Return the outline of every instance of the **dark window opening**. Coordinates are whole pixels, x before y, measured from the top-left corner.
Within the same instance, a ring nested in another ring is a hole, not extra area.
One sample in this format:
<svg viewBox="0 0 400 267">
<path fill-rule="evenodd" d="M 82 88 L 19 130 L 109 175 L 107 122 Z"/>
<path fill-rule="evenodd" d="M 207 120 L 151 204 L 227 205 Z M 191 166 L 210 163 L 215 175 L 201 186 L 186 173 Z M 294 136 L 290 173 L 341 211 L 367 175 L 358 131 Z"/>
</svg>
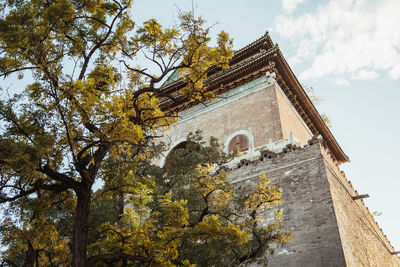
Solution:
<svg viewBox="0 0 400 267">
<path fill-rule="evenodd" d="M 199 151 L 200 149 L 200 145 L 194 142 L 189 141 L 184 141 L 175 146 L 168 154 L 166 158 L 165 163 L 166 170 L 170 169 L 175 167 L 173 163 L 171 161 L 171 157 L 177 150 L 182 149 L 188 149 L 187 153 L 189 153 L 192 151 Z"/>
<path fill-rule="evenodd" d="M 249 148 L 249 141 L 248 137 L 242 134 L 235 136 L 230 142 L 228 146 L 228 153 L 231 153 L 235 151 L 243 152 L 248 150 Z"/>
</svg>

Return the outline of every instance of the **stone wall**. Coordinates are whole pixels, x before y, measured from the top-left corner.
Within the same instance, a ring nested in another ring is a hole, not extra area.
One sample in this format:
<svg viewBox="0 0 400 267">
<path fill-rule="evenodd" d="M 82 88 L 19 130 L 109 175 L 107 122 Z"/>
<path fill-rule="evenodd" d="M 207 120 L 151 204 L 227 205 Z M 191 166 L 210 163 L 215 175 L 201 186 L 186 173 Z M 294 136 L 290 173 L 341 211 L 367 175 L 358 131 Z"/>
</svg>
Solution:
<svg viewBox="0 0 400 267">
<path fill-rule="evenodd" d="M 347 265 L 352 267 L 365 266 L 374 266 L 378 267 L 385 266 L 400 266 L 400 261 L 399 256 L 390 254 L 395 250 L 375 221 L 373 216 L 366 207 L 362 199 L 355 200 L 351 197 L 359 195 L 358 193 L 347 180 L 343 172 L 340 171 L 338 167 L 334 165 L 330 159 L 328 150 L 322 150 L 325 163 L 327 176 L 329 183 L 341 239 Z"/>
<path fill-rule="evenodd" d="M 279 153 L 275 158 L 254 162 L 248 166 L 244 166 L 229 171 L 229 176 L 233 183 L 256 183 L 260 174 L 265 173 L 272 183 L 283 190 L 282 197 L 285 203 L 281 206 L 285 229 L 295 234 L 295 240 L 285 248 L 278 248 L 273 255 L 268 255 L 269 266 L 288 266 L 345 266 L 345 262 L 334 211 L 328 182 L 326 178 L 326 171 L 324 161 L 319 143 L 301 149 L 297 148 L 293 151 Z"/>
<path fill-rule="evenodd" d="M 282 209 L 285 230 L 292 232 L 295 236 L 294 241 L 284 248 L 277 248 L 274 254 L 266 256 L 270 266 L 336 266 L 366 267 L 400 266 L 399 256 L 391 254 L 394 250 L 390 243 L 379 227 L 361 199 L 353 200 L 352 196 L 359 195 L 344 175 L 334 163 L 329 153 L 319 141 L 315 139 L 303 148 L 289 148 L 278 154 L 273 158 L 266 158 L 262 160 L 256 160 L 247 165 L 233 168 L 227 173 L 234 184 L 250 183 L 255 184 L 258 180 L 259 175 L 265 173 L 272 183 L 283 190 L 282 198 L 285 202 L 278 208 Z M 266 213 L 266 219 L 271 217 Z"/>
</svg>

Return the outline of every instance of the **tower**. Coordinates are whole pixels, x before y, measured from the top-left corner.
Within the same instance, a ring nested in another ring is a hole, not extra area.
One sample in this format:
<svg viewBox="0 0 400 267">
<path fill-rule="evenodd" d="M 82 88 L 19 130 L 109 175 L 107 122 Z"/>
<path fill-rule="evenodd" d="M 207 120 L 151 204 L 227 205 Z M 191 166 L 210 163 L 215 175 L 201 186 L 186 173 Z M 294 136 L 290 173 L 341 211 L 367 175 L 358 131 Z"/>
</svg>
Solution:
<svg viewBox="0 0 400 267">
<path fill-rule="evenodd" d="M 206 139 L 214 135 L 224 145 L 225 153 L 235 149 L 242 151 L 242 155 L 229 165 L 228 175 L 232 183 L 252 183 L 260 174 L 265 173 L 272 183 L 282 188 L 284 203 L 282 207 L 285 228 L 295 234 L 295 240 L 285 248 L 276 250 L 269 258 L 269 266 L 400 266 L 400 261 L 391 245 L 364 204 L 362 198 L 340 170 L 339 165 L 349 160 L 318 113 L 278 48 L 267 34 L 236 52 L 227 70 L 210 69 L 207 87 L 219 96 L 216 100 L 206 104 L 185 103 L 177 105 L 167 100 L 163 103 L 163 108 L 176 110 L 180 112 L 181 119 L 166 135 L 170 142 L 170 151 L 183 142 L 188 133 L 200 129 Z M 172 76 L 165 84 L 163 90 L 170 92 L 177 91 L 184 85 L 182 79 Z M 159 164 L 163 165 L 166 158 L 162 158 Z"/>
</svg>

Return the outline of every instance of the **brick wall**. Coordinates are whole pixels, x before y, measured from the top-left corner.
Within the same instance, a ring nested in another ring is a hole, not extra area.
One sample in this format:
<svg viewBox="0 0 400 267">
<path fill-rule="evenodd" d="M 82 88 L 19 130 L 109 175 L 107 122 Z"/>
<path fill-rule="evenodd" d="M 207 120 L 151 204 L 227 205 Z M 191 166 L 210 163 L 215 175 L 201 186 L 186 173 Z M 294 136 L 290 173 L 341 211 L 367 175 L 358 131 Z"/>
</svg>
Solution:
<svg viewBox="0 0 400 267">
<path fill-rule="evenodd" d="M 285 229 L 295 234 L 295 240 L 285 248 L 278 248 L 274 254 L 266 256 L 269 262 L 268 266 L 288 266 L 345 266 L 345 262 L 331 197 L 329 184 L 326 178 L 325 166 L 319 143 L 314 145 L 286 153 L 279 153 L 276 158 L 256 162 L 252 164 L 231 170 L 228 177 L 235 183 L 256 183 L 259 175 L 265 173 L 272 183 L 283 190 L 282 197 L 284 201 L 280 208 L 282 209 Z"/>
<path fill-rule="evenodd" d="M 311 139 L 313 135 L 311 131 L 308 128 L 306 124 L 302 119 L 283 92 L 279 87 L 276 87 L 277 102 L 278 102 L 280 120 L 282 131 L 283 138 L 289 138 L 290 132 L 292 132 L 295 137 L 303 144 L 307 143 L 307 141 Z"/>
<path fill-rule="evenodd" d="M 248 94 L 235 100 L 230 100 L 227 104 L 221 103 L 215 104 L 215 108 L 205 112 L 202 111 L 210 107 L 205 106 L 201 109 L 198 109 L 194 115 L 186 119 L 182 113 L 183 119 L 178 123 L 168 132 L 166 140 L 173 144 L 176 141 L 186 137 L 189 132 L 199 129 L 203 131 L 203 135 L 207 141 L 210 136 L 214 136 L 223 144 L 230 135 L 236 131 L 243 130 L 247 130 L 253 134 L 256 147 L 267 143 L 269 139 L 276 140 L 282 139 L 282 133 L 275 90 L 274 86 L 268 86 L 263 83 L 259 84 L 262 88 L 252 93 L 250 88 Z"/>
<path fill-rule="evenodd" d="M 378 267 L 383 266 L 400 266 L 400 260 L 398 256 L 390 254 L 394 249 L 375 221 L 362 199 L 353 200 L 352 196 L 358 195 L 358 193 L 347 180 L 343 172 L 340 172 L 339 168 L 332 163 L 327 150 L 322 150 L 326 168 L 326 172 L 329 183 L 340 234 L 341 238 L 347 266 L 355 267 L 362 266 L 374 266 Z"/>
<path fill-rule="evenodd" d="M 281 140 L 284 138 L 289 138 L 290 132 L 303 144 L 307 142 L 312 136 L 311 132 L 285 96 L 280 88 L 275 84 L 268 84 L 264 76 L 252 83 L 235 89 L 239 93 L 233 93 L 227 97 L 223 96 L 218 100 L 204 106 L 200 105 L 185 111 L 181 114 L 182 118 L 165 136 L 162 141 L 168 144 L 172 147 L 184 140 L 189 133 L 198 130 L 203 130 L 203 136 L 207 141 L 212 136 L 217 138 L 222 145 L 229 140 L 227 140 L 231 135 L 238 131 L 244 130 L 250 132 L 254 138 L 254 148 L 260 148 L 267 144 L 270 140 L 275 141 Z"/>
</svg>

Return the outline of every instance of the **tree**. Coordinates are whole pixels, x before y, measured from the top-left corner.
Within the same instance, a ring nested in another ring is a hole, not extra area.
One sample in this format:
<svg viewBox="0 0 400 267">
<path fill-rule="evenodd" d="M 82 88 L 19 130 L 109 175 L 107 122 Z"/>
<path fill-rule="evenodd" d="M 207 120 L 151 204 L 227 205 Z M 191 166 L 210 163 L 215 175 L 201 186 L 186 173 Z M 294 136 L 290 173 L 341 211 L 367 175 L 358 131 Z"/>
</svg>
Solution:
<svg viewBox="0 0 400 267">
<path fill-rule="evenodd" d="M 188 136 L 187 146 L 176 150 L 168 157 L 167 164 L 162 169 L 143 160 L 132 162 L 123 161 L 110 163 L 107 168 L 110 173 L 118 173 L 118 179 L 111 174 L 101 193 L 116 192 L 116 188 L 126 193 L 127 203 L 120 222 L 115 225 L 107 221 L 98 228 L 98 239 L 90 245 L 90 251 L 101 251 L 107 255 L 115 255 L 123 251 L 125 255 L 131 255 L 125 262 L 140 266 L 168 266 L 197 264 L 195 266 L 230 266 L 262 260 L 268 250 L 272 251 L 271 245 L 284 245 L 291 240 L 291 235 L 282 231 L 282 222 L 279 211 L 269 209 L 281 203 L 281 190 L 269 185 L 269 180 L 265 177 L 261 177 L 259 182 L 250 187 L 232 186 L 228 180 L 223 165 L 232 158 L 223 154 L 215 138 L 211 139 L 208 146 L 197 133 Z M 124 264 L 123 258 L 110 258 L 106 264 L 113 265 Z M 265 213 L 269 213 L 270 217 L 267 225 L 263 225 L 262 219 L 265 218 Z"/>
<path fill-rule="evenodd" d="M 253 184 L 231 184 L 227 177 L 226 165 L 234 155 L 225 155 L 215 138 L 211 138 L 207 146 L 198 132 L 188 136 L 186 147 L 173 151 L 161 173 L 167 173 L 167 175 L 155 175 L 160 193 L 167 192 L 171 194 L 173 200 L 187 200 L 188 225 L 181 235 L 182 239 L 178 246 L 179 256 L 182 260 L 186 259 L 199 266 L 229 266 L 260 261 L 266 264 L 265 256 L 267 251 L 273 251 L 272 247 L 286 244 L 294 237 L 289 233 L 282 231 L 282 220 L 280 210 L 271 209 L 282 202 L 280 189 L 270 185 L 270 180 L 264 175 L 260 176 L 258 181 Z M 170 168 L 170 166 L 180 166 L 177 168 Z M 264 223 L 268 216 L 269 222 Z"/>
<path fill-rule="evenodd" d="M 2 243 L 8 247 L 2 264 L 32 266 L 46 265 L 51 266 L 86 266 L 115 263 L 123 265 L 130 263 L 167 265 L 177 258 L 177 248 L 181 239 L 172 240 L 166 244 L 168 237 L 188 224 L 190 217 L 183 198 L 173 198 L 172 193 L 158 194 L 155 178 L 139 173 L 157 147 L 151 145 L 158 132 L 170 126 L 179 115 L 161 109 L 160 100 L 167 98 L 173 101 L 203 101 L 214 97 L 204 84 L 210 65 L 225 69 L 232 55 L 232 42 L 224 31 L 219 34 L 216 47 L 209 47 L 210 34 L 202 19 L 193 17 L 191 13 L 181 13 L 177 25 L 164 29 L 154 18 L 137 27 L 129 16 L 130 0 L 85 1 L 69 0 L 46 1 L 42 0 L 22 1 L 1 1 L 0 38 L 0 77 L 5 79 L 17 75 L 21 80 L 26 71 L 32 71 L 34 81 L 26 86 L 23 92 L 9 97 L 4 92 L 0 100 L 0 117 L 2 129 L 0 133 L 0 204 L 7 208 L 2 226 Z M 174 71 L 184 72 L 185 85 L 181 90 L 179 98 L 160 89 L 160 84 Z M 151 233 L 156 224 L 162 228 L 153 241 L 138 233 L 136 227 L 146 225 Z M 136 208 L 122 216 L 125 194 L 130 194 Z M 140 56 L 156 67 L 133 66 L 134 60 Z M 157 205 L 158 212 L 149 213 L 149 205 Z M 105 186 L 96 191 L 93 187 L 101 180 Z M 110 214 L 103 216 L 105 207 L 112 208 Z M 143 250 L 148 243 L 150 251 Z"/>
<path fill-rule="evenodd" d="M 145 159 L 132 162 L 124 160 L 107 162 L 104 168 L 106 180 L 103 188 L 95 193 L 97 197 L 93 198 L 89 222 L 89 256 L 88 265 L 105 266 L 163 266 L 196 264 L 196 266 L 229 266 L 258 261 L 266 263 L 265 253 L 273 250 L 270 245 L 284 245 L 291 239 L 291 235 L 282 231 L 282 221 L 279 210 L 270 209 L 281 202 L 281 190 L 270 185 L 268 179 L 263 175 L 258 182 L 250 186 L 232 185 L 227 179 L 224 165 L 232 158 L 222 153 L 216 139 L 211 139 L 208 146 L 197 133 L 189 136 L 187 146 L 174 151 L 168 158 L 168 163 L 163 169 L 153 165 Z M 68 250 L 65 246 L 65 241 L 54 249 L 50 245 L 46 246 L 49 241 L 45 235 L 30 234 L 37 239 L 42 238 L 36 244 L 36 250 L 45 255 L 37 258 L 39 263 L 48 265 L 52 262 L 68 264 Z M 118 203 L 119 199 L 114 197 L 118 192 L 130 193 L 125 197 L 128 203 L 123 214 L 119 217 L 118 207 L 112 210 L 113 203 Z M 64 221 L 59 221 L 54 228 L 58 232 L 58 236 L 68 236 Z M 46 211 L 46 218 L 58 217 L 69 212 L 54 210 Z M 35 230 L 46 231 L 44 226 L 35 225 Z M 8 232 L 11 238 L 15 238 L 15 233 Z M 268 224 L 265 224 L 266 215 L 268 213 Z M 56 232 L 51 240 L 55 240 Z"/>
</svg>

